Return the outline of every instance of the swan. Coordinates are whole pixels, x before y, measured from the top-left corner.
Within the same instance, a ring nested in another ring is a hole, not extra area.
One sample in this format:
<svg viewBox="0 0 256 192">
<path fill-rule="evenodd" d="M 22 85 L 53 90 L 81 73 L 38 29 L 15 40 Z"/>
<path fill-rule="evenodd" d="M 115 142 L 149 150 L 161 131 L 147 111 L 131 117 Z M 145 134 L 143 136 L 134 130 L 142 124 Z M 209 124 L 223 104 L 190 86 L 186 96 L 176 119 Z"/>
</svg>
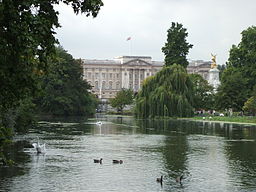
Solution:
<svg viewBox="0 0 256 192">
<path fill-rule="evenodd" d="M 36 149 L 37 153 L 44 153 L 45 151 L 45 142 L 44 144 L 40 144 L 39 141 L 39 137 L 37 137 L 37 143 L 33 143 L 32 146 Z"/>
<path fill-rule="evenodd" d="M 97 125 L 102 125 L 102 122 L 101 121 L 97 121 L 96 124 Z"/>
</svg>

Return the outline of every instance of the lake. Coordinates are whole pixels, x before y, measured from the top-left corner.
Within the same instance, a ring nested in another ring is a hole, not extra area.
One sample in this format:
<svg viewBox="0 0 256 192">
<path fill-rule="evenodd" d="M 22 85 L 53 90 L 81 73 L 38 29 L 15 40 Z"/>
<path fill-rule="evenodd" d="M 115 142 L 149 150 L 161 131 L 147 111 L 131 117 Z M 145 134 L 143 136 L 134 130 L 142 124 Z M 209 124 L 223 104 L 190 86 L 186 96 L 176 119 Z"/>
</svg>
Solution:
<svg viewBox="0 0 256 192">
<path fill-rule="evenodd" d="M 0 191 L 58 191 L 80 191 L 97 192 L 101 191 L 112 192 L 153 192 L 157 191 L 208 192 L 227 191 L 238 192 L 245 191 L 256 191 L 256 126 L 208 122 L 199 122 L 183 120 L 139 120 L 132 117 L 110 116 L 98 115 L 97 118 L 85 120 L 79 119 L 53 119 L 40 122 L 39 126 L 24 135 L 16 135 L 15 140 L 26 140 L 32 143 L 37 142 L 37 136 L 41 143 L 46 143 L 46 153 L 38 155 L 34 149 L 17 147 L 9 154 L 18 164 L 13 167 L 0 167 Z M 176 178 L 182 174 L 184 178 L 181 184 L 176 182 Z M 123 160 L 123 164 L 112 164 L 113 159 Z M 103 157 L 102 164 L 94 163 L 93 159 L 99 159 Z M 163 181 L 162 185 L 155 180 L 162 175 Z M 97 125 L 96 121 L 101 121 L 103 125 Z"/>
</svg>

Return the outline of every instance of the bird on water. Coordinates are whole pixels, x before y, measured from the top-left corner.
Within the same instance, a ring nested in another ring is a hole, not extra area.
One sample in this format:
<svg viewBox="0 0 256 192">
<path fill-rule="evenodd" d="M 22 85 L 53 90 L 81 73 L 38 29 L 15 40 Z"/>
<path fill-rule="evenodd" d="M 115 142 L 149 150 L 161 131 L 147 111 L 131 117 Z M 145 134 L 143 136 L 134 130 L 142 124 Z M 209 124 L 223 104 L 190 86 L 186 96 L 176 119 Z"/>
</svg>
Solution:
<svg viewBox="0 0 256 192">
<path fill-rule="evenodd" d="M 176 178 L 176 182 L 182 184 L 183 176 L 182 174 L 181 176 L 179 176 Z"/>
<path fill-rule="evenodd" d="M 94 159 L 94 163 L 98 163 L 102 164 L 102 160 L 104 159 L 101 158 L 99 159 Z"/>
<path fill-rule="evenodd" d="M 162 184 L 163 180 L 163 176 L 161 176 L 161 177 L 156 179 L 156 181 Z"/>
<path fill-rule="evenodd" d="M 113 160 L 113 163 L 116 164 L 122 164 L 123 162 L 123 160 Z"/>
</svg>

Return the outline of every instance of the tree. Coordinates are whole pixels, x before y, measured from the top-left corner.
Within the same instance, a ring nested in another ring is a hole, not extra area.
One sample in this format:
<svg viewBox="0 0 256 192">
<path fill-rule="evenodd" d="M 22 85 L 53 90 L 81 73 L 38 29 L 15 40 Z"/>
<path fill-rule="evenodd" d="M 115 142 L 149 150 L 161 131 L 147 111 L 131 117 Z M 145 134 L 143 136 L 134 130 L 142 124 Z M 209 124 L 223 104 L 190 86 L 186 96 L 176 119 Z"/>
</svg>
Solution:
<svg viewBox="0 0 256 192">
<path fill-rule="evenodd" d="M 167 41 L 164 47 L 162 47 L 162 51 L 165 55 L 165 65 L 168 66 L 175 64 L 177 64 L 182 65 L 185 69 L 189 63 L 188 62 L 186 58 L 187 55 L 189 51 L 189 49 L 193 47 L 193 45 L 188 43 L 186 40 L 187 34 L 188 36 L 187 29 L 183 28 L 183 25 L 181 24 L 172 22 L 172 25 L 169 30 L 168 28 Z"/>
<path fill-rule="evenodd" d="M 88 16 L 92 15 L 94 18 L 103 4 L 101 0 L 49 0 L 5 0 L 0 2 L 0 83 L 0 107 L 1 113 L 5 113 L 9 109 L 14 107 L 19 104 L 19 100 L 35 93 L 37 89 L 37 77 L 47 70 L 47 58 L 53 54 L 55 49 L 54 45 L 58 42 L 54 36 L 55 33 L 54 28 L 60 27 L 58 20 L 58 12 L 54 10 L 54 6 L 62 2 L 73 7 L 75 14 L 84 13 Z"/>
<path fill-rule="evenodd" d="M 223 73 L 221 81 L 221 85 L 219 86 L 218 91 L 216 95 L 216 107 L 219 109 L 226 109 L 231 108 L 234 110 L 240 111 L 242 108 L 249 95 L 249 91 L 247 87 L 247 80 L 243 75 L 243 73 L 239 70 L 233 67 L 228 67 Z"/>
<path fill-rule="evenodd" d="M 82 79 L 82 70 L 81 63 L 76 60 L 61 47 L 57 47 L 56 50 L 56 58 L 51 62 L 49 62 L 49 73 L 43 75 L 41 79 L 42 83 L 41 88 L 43 92 L 42 96 L 37 99 L 39 105 L 39 109 L 44 113 L 52 115 L 90 115 L 94 113 L 97 105 L 95 97 L 90 93 L 88 91 L 91 87 L 87 82 Z"/>
<path fill-rule="evenodd" d="M 117 111 L 121 111 L 122 112 L 124 107 L 127 105 L 129 105 L 133 103 L 133 94 L 134 94 L 132 90 L 130 89 L 126 89 L 122 88 L 121 91 L 117 92 L 117 93 L 115 97 L 116 98 L 110 99 L 110 104 L 113 108 L 117 108 Z"/>
<path fill-rule="evenodd" d="M 139 91 L 136 102 L 136 116 L 145 118 L 159 116 L 182 117 L 188 117 L 193 115 L 193 97 L 194 93 L 192 81 L 184 68 L 180 65 L 175 64 L 171 66 L 166 66 L 154 76 L 147 78 L 144 82 L 141 91 Z"/>
<path fill-rule="evenodd" d="M 226 68 L 226 65 L 217 65 L 217 69 L 219 70 L 219 74 L 220 80 L 221 80 L 223 72 Z"/>
<path fill-rule="evenodd" d="M 241 42 L 237 45 L 239 46 L 233 45 L 230 51 L 230 55 L 227 64 L 227 68 L 232 67 L 233 67 L 241 72 L 243 77 L 247 79 L 247 81 L 246 86 L 250 93 L 253 89 L 254 84 L 255 86 L 256 84 L 256 27 L 254 26 L 253 26 L 241 32 L 242 36 Z"/>
<path fill-rule="evenodd" d="M 210 110 L 208 109 L 213 109 L 214 102 L 214 98 L 213 87 L 210 85 L 209 85 L 208 81 L 204 79 L 201 75 L 197 74 L 190 74 L 190 77 L 192 81 L 194 89 L 194 94 L 195 94 L 194 98 L 194 102 L 193 106 L 194 108 L 199 110 L 201 109 Z"/>
<path fill-rule="evenodd" d="M 254 96 L 253 96 L 249 98 L 245 103 L 243 107 L 243 110 L 250 113 L 254 116 L 256 115 L 256 97 Z"/>
</svg>

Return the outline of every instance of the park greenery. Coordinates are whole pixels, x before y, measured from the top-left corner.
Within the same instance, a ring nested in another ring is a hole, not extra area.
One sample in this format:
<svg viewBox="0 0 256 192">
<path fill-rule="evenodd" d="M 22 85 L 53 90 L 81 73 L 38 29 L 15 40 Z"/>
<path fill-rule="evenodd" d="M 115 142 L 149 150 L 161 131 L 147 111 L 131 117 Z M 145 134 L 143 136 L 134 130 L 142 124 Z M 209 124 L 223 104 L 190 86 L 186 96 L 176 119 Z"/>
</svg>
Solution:
<svg viewBox="0 0 256 192">
<path fill-rule="evenodd" d="M 117 92 L 116 96 L 114 98 L 110 99 L 110 105 L 114 108 L 116 108 L 117 112 L 118 112 L 122 113 L 125 106 L 128 105 L 132 104 L 133 102 L 133 96 L 134 94 L 132 90 L 130 89 L 123 89 L 125 88 L 121 89 L 121 91 Z"/>
<path fill-rule="evenodd" d="M 168 29 L 167 34 L 167 42 L 166 42 L 164 47 L 162 47 L 162 52 L 164 53 L 165 57 L 165 65 L 168 66 L 175 64 L 179 64 L 185 68 L 187 67 L 189 63 L 186 57 L 189 52 L 189 50 L 194 46 L 186 41 L 186 37 L 188 36 L 187 29 L 183 27 L 183 25 L 179 23 L 172 22 L 171 27 Z"/>
<path fill-rule="evenodd" d="M 40 87 L 42 91 L 40 96 L 36 100 L 38 110 L 42 113 L 47 115 L 68 116 L 86 116 L 94 114 L 97 106 L 97 101 L 96 97 L 92 94 L 87 91 L 92 88 L 87 82 L 82 79 L 82 75 L 83 73 L 80 60 L 76 60 L 61 47 L 56 47 L 56 57 L 48 62 L 48 72 L 46 75 L 42 75 L 39 80 L 40 84 Z"/>
<path fill-rule="evenodd" d="M 227 64 L 226 68 L 223 72 L 221 80 L 221 84 L 216 95 L 216 105 L 217 109 L 222 110 L 226 109 L 231 108 L 236 111 L 247 110 L 253 110 L 247 105 L 252 102 L 253 97 L 253 89 L 256 84 L 256 37 L 256 27 L 252 26 L 241 32 L 242 36 L 241 42 L 236 46 L 234 44 L 230 50 L 230 55 Z M 245 102 L 247 106 L 244 107 Z"/>
<path fill-rule="evenodd" d="M 189 75 L 192 81 L 194 90 L 194 99 L 193 106 L 196 111 L 199 111 L 203 109 L 206 110 L 210 110 L 214 108 L 214 96 L 213 87 L 210 85 L 209 85 L 208 81 L 204 79 L 201 75 L 197 74 L 191 74 Z"/>
<path fill-rule="evenodd" d="M 91 16 L 96 17 L 100 9 L 103 4 L 101 0 L 57 0 L 53 1 L 47 0 L 27 0 L 21 1 L 5 0 L 0 2 L 0 83 L 0 145 L 0 160 L 2 155 L 1 151 L 4 144 L 9 142 L 14 132 L 21 130 L 24 132 L 26 125 L 31 125 L 34 121 L 32 117 L 34 105 L 33 100 L 40 95 L 40 89 L 42 85 L 39 80 L 49 72 L 49 66 L 55 57 L 55 47 L 58 42 L 54 35 L 56 28 L 60 27 L 58 20 L 58 12 L 54 9 L 55 5 L 62 3 L 72 6 L 75 14 L 83 13 L 87 16 Z"/>
<path fill-rule="evenodd" d="M 161 116 L 166 117 L 189 117 L 193 115 L 193 84 L 185 68 L 180 65 L 175 64 L 171 66 L 166 66 L 154 76 L 147 78 L 144 82 L 141 91 L 140 90 L 137 97 L 136 108 L 136 115 L 139 117 L 145 118 Z"/>
<path fill-rule="evenodd" d="M 186 29 L 181 24 L 172 22 L 171 28 L 167 30 L 167 41 L 162 49 L 162 50 L 165 55 L 165 65 L 162 70 L 158 72 L 155 76 L 146 79 L 142 87 L 141 91 L 139 91 L 136 102 L 136 116 L 146 118 L 153 117 L 161 116 L 168 117 L 188 117 L 193 115 L 194 89 L 192 81 L 186 70 L 188 63 L 186 57 L 190 48 L 193 46 L 187 42 L 186 38 L 188 34 Z"/>
</svg>

